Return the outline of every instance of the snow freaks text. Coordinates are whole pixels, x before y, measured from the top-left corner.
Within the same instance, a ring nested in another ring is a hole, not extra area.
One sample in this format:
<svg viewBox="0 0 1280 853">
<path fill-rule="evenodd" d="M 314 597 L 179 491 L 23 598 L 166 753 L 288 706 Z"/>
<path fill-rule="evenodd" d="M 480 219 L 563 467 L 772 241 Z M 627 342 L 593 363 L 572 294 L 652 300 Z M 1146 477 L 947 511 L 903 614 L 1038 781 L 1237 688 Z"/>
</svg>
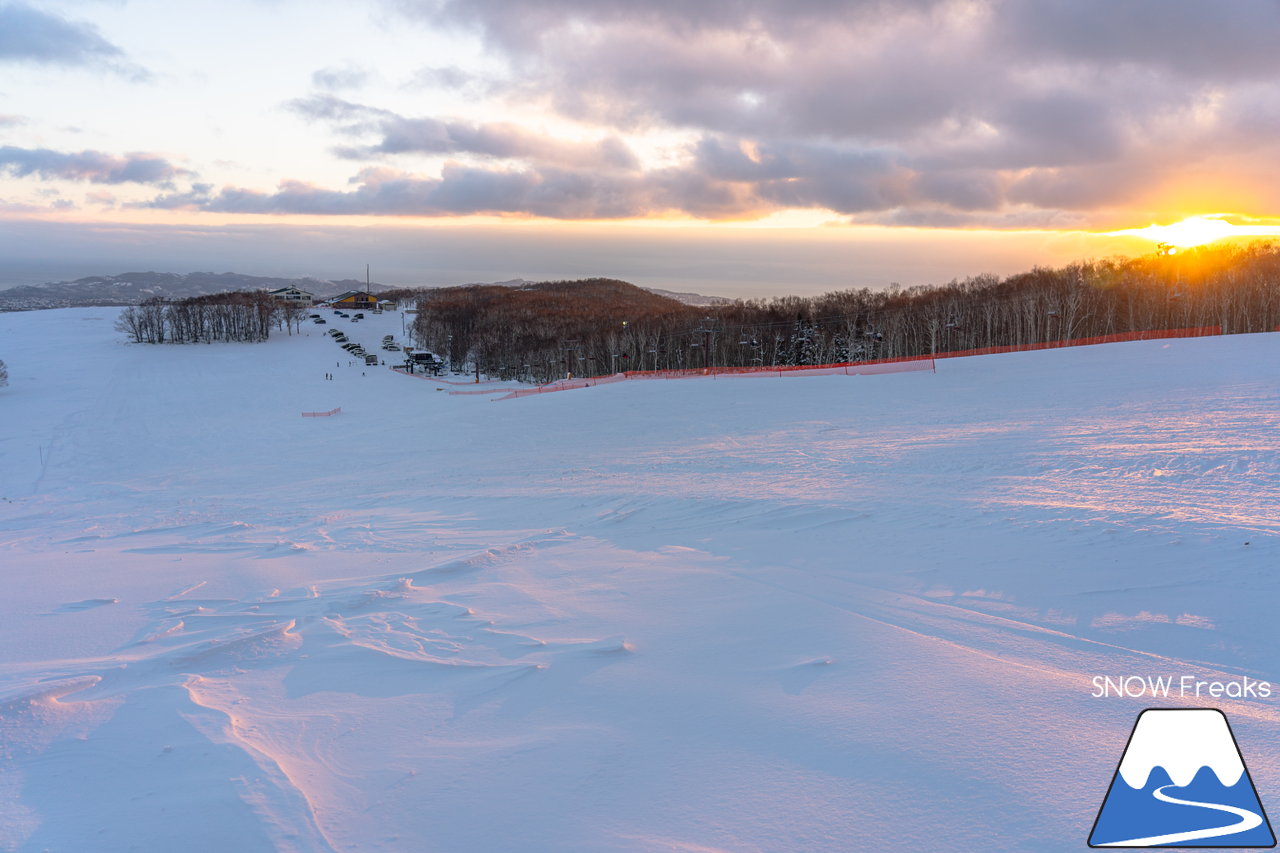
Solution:
<svg viewBox="0 0 1280 853">
<path fill-rule="evenodd" d="M 1092 678 L 1093 689 L 1091 695 L 1095 698 L 1202 698 L 1269 699 L 1274 692 L 1270 682 L 1253 679 L 1246 676 L 1227 681 L 1207 680 L 1189 675 L 1171 676 L 1107 676 L 1097 675 Z"/>
</svg>

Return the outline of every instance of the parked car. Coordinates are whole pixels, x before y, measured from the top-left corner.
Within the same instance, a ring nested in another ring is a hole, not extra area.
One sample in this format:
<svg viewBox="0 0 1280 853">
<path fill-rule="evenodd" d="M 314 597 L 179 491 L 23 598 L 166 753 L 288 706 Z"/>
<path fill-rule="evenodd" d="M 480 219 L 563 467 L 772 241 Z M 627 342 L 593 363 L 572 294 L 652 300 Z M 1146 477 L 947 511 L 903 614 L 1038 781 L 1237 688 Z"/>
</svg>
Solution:
<svg viewBox="0 0 1280 853">
<path fill-rule="evenodd" d="M 317 318 L 313 320 L 314 325 L 315 324 L 326 324 L 327 321 L 321 318 Z"/>
<path fill-rule="evenodd" d="M 366 365 L 378 365 L 378 356 L 374 354 L 369 354 L 365 356 L 365 361 Z"/>
<path fill-rule="evenodd" d="M 357 313 L 354 315 L 354 319 L 358 320 L 360 319 L 364 319 L 364 314 L 362 313 Z"/>
</svg>

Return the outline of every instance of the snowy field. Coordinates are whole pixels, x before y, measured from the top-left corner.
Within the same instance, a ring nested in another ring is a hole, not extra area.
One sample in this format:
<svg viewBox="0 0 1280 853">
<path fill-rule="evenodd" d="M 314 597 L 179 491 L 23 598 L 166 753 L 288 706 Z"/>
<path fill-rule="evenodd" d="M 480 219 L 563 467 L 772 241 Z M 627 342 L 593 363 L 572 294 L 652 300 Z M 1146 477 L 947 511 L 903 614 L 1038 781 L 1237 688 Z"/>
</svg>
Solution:
<svg viewBox="0 0 1280 853">
<path fill-rule="evenodd" d="M 114 851 L 1082 851 L 1137 713 L 1145 707 L 1220 707 L 1228 715 L 1263 803 L 1280 813 L 1280 438 L 1280 334 L 1135 343 L 941 361 L 936 372 L 879 376 L 631 382 L 502 402 L 375 367 L 350 366 L 320 325 L 258 345 L 130 346 L 113 328 L 114 308 L 0 314 L 0 353 L 12 375 L 0 403 L 0 851 Z M 1093 677 L 1127 675 L 1271 680 L 1272 698 L 1095 698 Z M 348 327 L 367 348 L 402 326 L 395 313 Z"/>
</svg>

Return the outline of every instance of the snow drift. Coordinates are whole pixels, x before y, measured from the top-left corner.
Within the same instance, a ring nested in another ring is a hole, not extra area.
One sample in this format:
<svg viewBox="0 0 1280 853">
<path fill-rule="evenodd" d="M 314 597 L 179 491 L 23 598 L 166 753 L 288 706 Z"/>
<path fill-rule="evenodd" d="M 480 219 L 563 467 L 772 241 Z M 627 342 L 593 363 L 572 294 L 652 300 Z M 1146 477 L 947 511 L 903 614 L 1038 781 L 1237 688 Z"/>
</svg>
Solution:
<svg viewBox="0 0 1280 853">
<path fill-rule="evenodd" d="M 726 382 L 624 382 L 505 403 L 349 361 L 320 330 L 264 343 L 159 347 L 124 345 L 107 308 L 0 315 L 11 386 L 0 394 L 0 850 L 571 851 L 1080 850 L 1141 702 L 1091 698 L 1093 675 L 1191 674 L 1205 680 L 1280 679 L 1274 632 L 1280 515 L 1278 334 L 1149 342 L 939 361 L 936 373 Z M 1280 715 L 1268 701 L 1222 699 L 1263 800 L 1280 788 Z M 402 330 L 399 314 L 340 325 L 366 346 Z"/>
</svg>

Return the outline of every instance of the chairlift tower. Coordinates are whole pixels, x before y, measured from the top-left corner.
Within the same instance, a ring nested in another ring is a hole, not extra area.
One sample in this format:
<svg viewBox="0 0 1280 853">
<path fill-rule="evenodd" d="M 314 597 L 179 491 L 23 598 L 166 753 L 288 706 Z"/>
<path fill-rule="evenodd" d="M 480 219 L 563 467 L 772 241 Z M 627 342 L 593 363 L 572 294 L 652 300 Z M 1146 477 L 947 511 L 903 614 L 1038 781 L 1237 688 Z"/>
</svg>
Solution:
<svg viewBox="0 0 1280 853">
<path fill-rule="evenodd" d="M 711 369 L 710 362 L 710 354 L 713 337 L 716 331 L 714 318 L 708 317 L 704 317 L 695 333 L 702 336 L 702 346 L 704 353 L 704 370 L 709 374 Z"/>
</svg>

